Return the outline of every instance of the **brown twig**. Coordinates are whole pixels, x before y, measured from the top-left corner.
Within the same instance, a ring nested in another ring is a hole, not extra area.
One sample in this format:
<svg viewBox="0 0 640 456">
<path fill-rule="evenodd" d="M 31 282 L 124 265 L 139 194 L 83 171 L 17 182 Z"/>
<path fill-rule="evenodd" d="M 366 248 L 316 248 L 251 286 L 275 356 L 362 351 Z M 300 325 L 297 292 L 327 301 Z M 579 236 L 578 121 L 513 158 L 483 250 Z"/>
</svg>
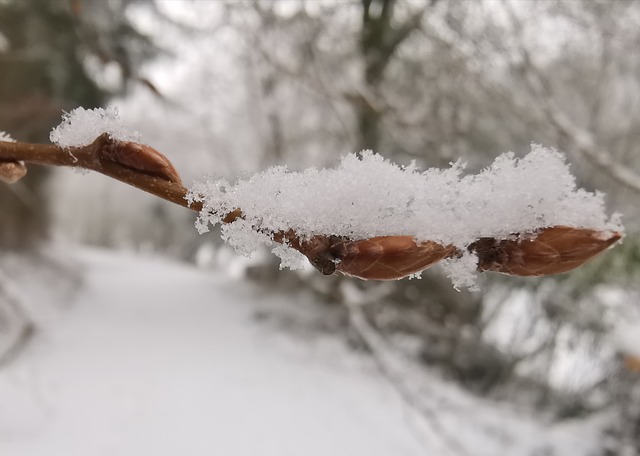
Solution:
<svg viewBox="0 0 640 456">
<path fill-rule="evenodd" d="M 166 157 L 151 147 L 138 143 L 115 140 L 105 133 L 87 146 L 64 148 L 59 146 L 16 142 L 0 142 L 0 170 L 5 168 L 12 170 L 20 163 L 58 166 L 79 167 L 95 171 L 174 203 L 197 212 L 202 211 L 203 203 L 198 201 L 189 202 L 186 198 L 188 191 L 183 185 L 178 173 Z M 327 276 L 337 271 L 367 280 L 396 280 L 421 271 L 445 258 L 462 255 L 454 246 L 444 246 L 432 241 L 418 242 L 411 236 L 384 236 L 368 239 L 353 240 L 330 235 L 318 235 L 303 239 L 293 229 L 285 232 L 270 233 L 274 242 L 288 245 L 306 256 L 314 267 Z M 536 276 L 561 273 L 576 268 L 603 251 L 620 239 L 621 233 L 598 231 L 580 228 L 557 226 L 544 228 L 535 233 L 515 233 L 512 239 L 503 240 L 490 237 L 480 239 L 469 246 L 469 250 L 478 255 L 478 271 L 492 271 L 521 276 Z M 239 207 L 222 217 L 222 223 L 231 223 L 244 215 Z M 14 171 L 7 171 L 6 176 L 21 178 Z"/>
<path fill-rule="evenodd" d="M 187 190 L 182 184 L 178 175 L 168 159 L 151 147 L 131 142 L 115 140 L 107 134 L 102 134 L 92 143 L 86 146 L 65 148 L 50 144 L 36 144 L 20 142 L 0 142 L 0 162 L 12 162 L 21 161 L 27 164 L 74 167 L 88 169 L 105 175 L 169 201 L 197 212 L 201 210 L 203 204 L 196 202 L 189 204 L 186 199 Z"/>
</svg>

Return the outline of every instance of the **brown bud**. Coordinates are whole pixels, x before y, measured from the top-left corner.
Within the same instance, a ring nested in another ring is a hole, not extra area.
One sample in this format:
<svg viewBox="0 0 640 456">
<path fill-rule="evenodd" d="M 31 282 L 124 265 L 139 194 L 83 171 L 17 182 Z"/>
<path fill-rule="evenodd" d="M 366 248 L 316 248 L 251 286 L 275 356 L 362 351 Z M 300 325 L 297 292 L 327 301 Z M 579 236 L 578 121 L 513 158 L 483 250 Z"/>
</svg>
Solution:
<svg viewBox="0 0 640 456">
<path fill-rule="evenodd" d="M 152 176 L 158 177 L 175 183 L 182 184 L 181 180 L 178 173 L 168 158 L 150 146 L 133 142 L 124 141 L 110 140 L 101 149 L 101 159 L 108 160 Z"/>
<path fill-rule="evenodd" d="M 470 245 L 469 250 L 475 252 L 478 256 L 478 271 L 493 271 L 518 276 L 540 276 L 567 272 L 580 266 L 587 262 L 616 242 L 622 237 L 621 233 L 563 226 L 556 226 L 543 229 L 536 233 L 526 235 L 518 235 L 516 239 L 504 240 L 497 240 L 493 238 L 482 238 Z"/>
<path fill-rule="evenodd" d="M 14 183 L 19 180 L 26 175 L 27 169 L 23 162 L 19 161 L 7 161 L 3 162 L 0 162 L 0 180 L 6 183 Z"/>
<path fill-rule="evenodd" d="M 333 244 L 329 250 L 336 259 L 336 269 L 345 274 L 368 280 L 396 280 L 420 272 L 453 253 L 456 249 L 452 246 L 444 246 L 435 242 L 428 241 L 417 244 L 412 236 L 384 236 L 356 241 L 343 240 Z"/>
</svg>

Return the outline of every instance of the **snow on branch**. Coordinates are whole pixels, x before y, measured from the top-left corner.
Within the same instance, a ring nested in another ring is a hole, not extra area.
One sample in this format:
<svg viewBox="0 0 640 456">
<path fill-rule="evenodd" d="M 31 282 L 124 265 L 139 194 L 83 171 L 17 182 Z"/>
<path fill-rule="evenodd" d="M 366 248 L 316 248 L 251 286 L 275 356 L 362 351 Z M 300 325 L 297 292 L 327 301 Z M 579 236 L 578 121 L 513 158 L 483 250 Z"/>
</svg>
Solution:
<svg viewBox="0 0 640 456">
<path fill-rule="evenodd" d="M 304 253 L 323 272 L 331 274 L 334 270 L 367 279 L 396 279 L 419 272 L 445 257 L 455 284 L 472 287 L 476 269 L 491 270 L 519 275 L 540 275 L 573 269 L 566 263 L 588 258 L 576 258 L 572 252 L 577 247 L 594 254 L 619 239 L 622 228 L 617 213 L 610 217 L 605 214 L 603 195 L 578 189 L 562 153 L 535 144 L 527 157 L 519 159 L 511 153 L 503 154 L 489 167 L 476 175 L 464 175 L 464 165 L 458 162 L 445 169 L 418 170 L 414 164 L 402 168 L 369 151 L 348 155 L 333 169 L 310 169 L 303 172 L 289 172 L 283 167 L 275 167 L 233 185 L 224 180 L 211 180 L 194 185 L 188 197 L 203 204 L 197 226 L 201 233 L 221 221 L 230 213 L 241 209 L 243 215 L 222 226 L 223 238 L 240 251 L 248 253 L 261 244 L 274 245 L 272 233 L 296 233 L 298 246 L 286 241 L 275 246 L 274 251 L 288 267 L 301 267 Z M 563 243 L 571 245 L 568 257 L 562 251 Z M 527 265 L 522 263 L 522 255 L 530 257 Z M 546 252 L 547 257 L 541 260 L 536 257 Z M 538 239 L 534 245 L 524 241 Z M 313 243 L 305 249 L 304 242 Z"/>
<path fill-rule="evenodd" d="M 56 144 L 33 144 L 20 142 L 0 141 L 0 180 L 10 183 L 19 179 L 27 172 L 23 163 L 56 166 L 76 167 L 95 171 L 138 188 L 179 205 L 187 207 L 185 198 L 186 190 L 183 186 L 179 175 L 169 160 L 159 152 L 149 146 L 129 140 L 138 136 L 128 133 L 120 121 L 116 110 L 86 110 L 79 108 L 71 112 L 64 114 L 62 123 L 51 132 L 50 139 Z M 13 170 L 17 166 L 22 166 L 24 172 L 20 175 Z M 197 204 L 190 207 L 195 210 L 199 208 Z"/>
<path fill-rule="evenodd" d="M 199 183 L 187 190 L 169 159 L 154 149 L 137 141 L 120 122 L 116 110 L 85 110 L 80 108 L 65 115 L 62 123 L 51 134 L 52 145 L 0 141 L 0 179 L 10 182 L 23 176 L 15 168 L 32 163 L 57 166 L 81 167 L 98 172 L 200 213 L 195 225 L 202 234 L 210 225 L 223 224 L 223 238 L 240 251 L 248 253 L 265 244 L 271 246 L 286 267 L 299 267 L 305 256 L 323 275 L 338 272 L 364 279 L 393 280 L 417 274 L 443 259 L 455 286 L 473 286 L 477 271 L 492 271 L 521 276 L 537 276 L 564 272 L 578 267 L 619 240 L 623 231 L 618 214 L 606 216 L 603 195 L 578 189 L 562 153 L 535 144 L 527 157 L 517 158 L 511 153 L 500 155 L 490 167 L 475 175 L 465 175 L 463 163 L 457 162 L 445 169 L 420 170 L 414 165 L 400 167 L 369 151 L 347 155 L 336 168 L 288 172 L 285 167 L 274 167 L 236 184 L 214 179 Z"/>
<path fill-rule="evenodd" d="M 90 109 L 88 110 L 81 107 L 67 113 L 63 113 L 63 121 L 51 131 L 50 136 L 51 142 L 61 147 L 75 147 L 88 145 L 94 141 L 96 138 L 106 132 L 111 138 L 123 141 L 141 142 L 139 133 L 130 131 L 122 122 L 120 118 L 118 109 L 115 107 Z"/>
</svg>

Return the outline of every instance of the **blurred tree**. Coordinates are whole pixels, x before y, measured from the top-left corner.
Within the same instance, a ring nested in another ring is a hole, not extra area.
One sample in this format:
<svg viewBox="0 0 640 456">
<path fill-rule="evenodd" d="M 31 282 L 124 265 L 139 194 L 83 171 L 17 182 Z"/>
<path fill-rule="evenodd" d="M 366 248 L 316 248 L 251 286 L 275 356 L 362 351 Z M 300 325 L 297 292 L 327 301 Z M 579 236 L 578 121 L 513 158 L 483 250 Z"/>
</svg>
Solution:
<svg viewBox="0 0 640 456">
<path fill-rule="evenodd" d="M 455 291 L 439 271 L 428 271 L 421 281 L 405 281 L 383 288 L 362 282 L 354 285 L 367 299 L 366 318 L 391 341 L 418 340 L 413 357 L 482 395 L 524 403 L 554 412 L 557 419 L 587 414 L 608 407 L 621 407 L 632 382 L 615 383 L 617 371 L 610 339 L 611 328 L 615 325 L 610 297 L 596 286 L 605 283 L 636 287 L 638 265 L 636 172 L 640 111 L 639 3 L 631 1 L 462 2 L 386 0 L 254 2 L 225 2 L 222 22 L 238 33 L 202 60 L 210 72 L 215 52 L 237 54 L 244 80 L 233 75 L 233 85 L 244 87 L 210 105 L 234 104 L 243 96 L 248 114 L 240 125 L 212 121 L 206 110 L 207 130 L 217 126 L 229 149 L 239 157 L 241 153 L 261 153 L 260 167 L 283 162 L 292 168 L 333 163 L 337 155 L 370 147 L 403 164 L 414 158 L 422 165 L 442 166 L 461 157 L 477 170 L 499 152 L 527 150 L 532 140 L 567 151 L 583 187 L 606 189 L 616 208 L 624 208 L 633 240 L 588 268 L 559 279 L 504 282 L 495 276 L 483 278 L 484 295 Z M 106 88 L 124 90 L 127 81 L 139 79 L 137 63 L 147 58 L 146 45 L 126 46 L 124 37 L 136 36 L 123 13 L 132 2 L 104 2 L 96 0 L 69 3 L 3 2 L 23 12 L 21 34 L 35 27 L 24 25 L 42 16 L 27 17 L 27 6 L 61 14 L 70 24 L 60 33 L 44 29 L 68 48 L 52 46 L 54 37 L 35 47 L 46 51 L 20 65 L 42 65 L 43 71 L 15 75 L 16 82 L 2 84 L 9 97 L 32 78 L 45 87 L 26 118 L 34 119 L 44 105 L 56 103 L 50 110 L 57 121 L 59 107 L 71 100 L 90 106 L 101 101 Z M 303 280 L 336 304 L 348 300 L 339 278 L 289 276 L 268 271 L 269 282 Z M 0 45 L 2 62 L 18 47 L 3 24 L 6 45 Z M 120 80 L 110 84 L 94 68 L 115 68 Z M 76 62 L 55 66 L 51 60 L 63 49 L 75 48 L 66 58 Z M 616 430 L 631 437 L 637 428 L 637 418 Z M 210 74 L 206 72 L 200 87 L 217 87 Z M 559 370 L 558 366 L 580 361 L 588 367 Z M 17 112 L 30 104 L 19 100 L 9 112 Z M 20 124 L 7 131 L 24 140 Z M 203 95 L 199 90 L 188 103 L 196 105 Z M 78 86 L 68 79 L 77 66 Z M 193 125 L 188 120 L 184 133 L 193 136 Z M 255 143 L 243 142 L 254 133 Z M 0 79 L 11 75 L 0 70 Z M 228 120 L 227 111 L 217 117 Z"/>
<path fill-rule="evenodd" d="M 155 53 L 155 47 L 148 38 L 136 31 L 125 14 L 128 6 L 142 1 L 124 0 L 109 2 L 94 0 L 46 1 L 41 0 L 7 0 L 0 3 L 0 128 L 20 141 L 47 142 L 50 129 L 59 122 L 62 109 L 68 110 L 79 105 L 90 108 L 102 105 L 110 94 L 125 91 L 128 81 L 138 78 L 140 64 Z M 3 216 L 0 220 L 0 248 L 34 248 L 46 236 L 47 208 L 44 186 L 47 173 L 43 168 L 31 167 L 27 178 L 14 186 L 0 185 L 0 206 Z M 107 82 L 102 74 L 107 67 L 119 73 L 119 80 Z"/>
<path fill-rule="evenodd" d="M 437 0 L 433 0 L 421 7 L 415 12 L 411 12 L 409 16 L 400 21 L 394 16 L 397 0 L 362 0 L 362 24 L 360 40 L 360 48 L 364 63 L 363 68 L 366 93 L 378 96 L 388 66 L 393 61 L 397 50 L 412 33 L 420 28 L 423 16 L 429 7 L 435 4 Z M 356 99 L 355 107 L 357 114 L 361 149 L 379 150 L 380 142 L 380 119 L 383 114 L 374 102 L 363 96 Z"/>
<path fill-rule="evenodd" d="M 531 141 L 557 146 L 568 153 L 581 187 L 606 189 L 613 206 L 625 212 L 631 241 L 584 270 L 556 279 L 506 283 L 496 276 L 483 278 L 484 295 L 456 292 L 437 270 L 425 273 L 421 281 L 401 281 L 365 308 L 374 326 L 391 338 L 415 335 L 423 341 L 415 357 L 478 392 L 553 410 L 558 417 L 578 416 L 603 407 L 617 392 L 607 379 L 616 369 L 609 336 L 613 323 L 609 301 L 593 291 L 615 275 L 617 283 L 629 286 L 637 276 L 637 225 L 640 219 L 637 207 L 637 135 L 640 130 L 639 41 L 640 3 L 631 1 L 549 2 L 462 2 L 363 0 L 356 2 L 287 2 L 286 8 L 277 2 L 256 1 L 248 4 L 229 3 L 230 18 L 247 41 L 244 50 L 258 102 L 250 105 L 262 131 L 265 163 L 284 162 L 293 167 L 333 162 L 336 152 L 371 148 L 402 163 L 412 158 L 430 166 L 441 166 L 462 157 L 471 169 L 478 169 L 499 152 L 527 150 Z M 339 279 L 310 278 L 316 288 L 337 302 L 343 301 Z M 566 379 L 557 379 L 560 359 L 581 360 L 590 366 L 590 374 L 565 370 Z M 370 284 L 358 283 L 364 294 Z"/>
</svg>

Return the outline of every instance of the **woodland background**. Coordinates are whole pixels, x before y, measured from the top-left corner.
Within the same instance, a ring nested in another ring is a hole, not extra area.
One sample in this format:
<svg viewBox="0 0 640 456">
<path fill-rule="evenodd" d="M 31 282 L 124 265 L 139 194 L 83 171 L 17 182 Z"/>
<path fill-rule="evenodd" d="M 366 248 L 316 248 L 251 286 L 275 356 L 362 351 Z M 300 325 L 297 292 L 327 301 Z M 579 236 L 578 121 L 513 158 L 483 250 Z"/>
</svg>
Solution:
<svg viewBox="0 0 640 456">
<path fill-rule="evenodd" d="M 376 284 L 303 272 L 281 271 L 271 254 L 238 257 L 213 233 L 200 237 L 193 227 L 194 214 L 100 176 L 32 167 L 27 178 L 15 185 L 0 185 L 0 357 L 8 363 L 38 330 L 38 323 L 8 291 L 15 276 L 38 268 L 72 290 L 83 275 L 57 250 L 53 256 L 47 246 L 83 244 L 139 252 L 155 252 L 211 270 L 211 274 L 230 274 L 269 290 L 280 289 L 293 296 L 303 289 L 315 294 L 312 318 L 283 307 L 262 317 L 307 337 L 322 331 L 343 339 L 356 350 L 371 351 L 353 329 L 348 308 L 355 298 L 361 305 L 369 325 L 393 348 L 417 365 L 489 401 L 513 405 L 557 423 L 606 415 L 599 455 L 640 454 L 640 394 L 635 351 L 620 342 L 623 327 L 640 320 L 638 273 L 640 269 L 640 162 L 640 2 L 628 0 L 559 1 L 336 0 L 228 1 L 96 0 L 38 1 L 0 0 L 0 128 L 20 141 L 45 142 L 65 109 L 118 105 L 123 120 L 174 162 L 186 184 L 209 173 L 233 179 L 281 163 L 292 169 L 332 165 L 345 153 L 369 148 L 402 165 L 414 160 L 422 167 L 442 166 L 461 158 L 476 172 L 506 150 L 524 156 L 532 141 L 564 150 L 581 187 L 606 192 L 609 210 L 624 213 L 625 242 L 584 268 L 561 276 L 526 280 L 487 274 L 480 280 L 481 293 L 456 292 L 438 268 L 425 272 L 422 279 Z"/>
</svg>

